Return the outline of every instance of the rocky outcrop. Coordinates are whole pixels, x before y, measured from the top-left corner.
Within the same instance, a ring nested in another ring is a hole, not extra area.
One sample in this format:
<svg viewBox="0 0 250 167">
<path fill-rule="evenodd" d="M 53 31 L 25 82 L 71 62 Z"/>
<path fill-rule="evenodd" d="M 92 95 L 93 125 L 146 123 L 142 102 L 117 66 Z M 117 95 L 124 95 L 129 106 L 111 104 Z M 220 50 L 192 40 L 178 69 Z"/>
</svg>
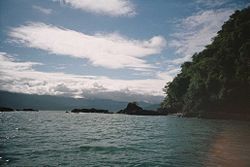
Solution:
<svg viewBox="0 0 250 167">
<path fill-rule="evenodd" d="M 101 113 L 110 114 L 112 113 L 107 110 L 99 109 L 92 108 L 90 109 L 74 109 L 70 111 L 73 113 Z"/>
<path fill-rule="evenodd" d="M 134 101 L 133 103 L 128 103 L 127 107 L 124 109 L 117 112 L 117 113 L 121 114 L 136 115 L 167 115 L 167 112 L 162 110 L 156 110 L 158 111 L 150 110 L 145 110 L 137 105 Z"/>
</svg>

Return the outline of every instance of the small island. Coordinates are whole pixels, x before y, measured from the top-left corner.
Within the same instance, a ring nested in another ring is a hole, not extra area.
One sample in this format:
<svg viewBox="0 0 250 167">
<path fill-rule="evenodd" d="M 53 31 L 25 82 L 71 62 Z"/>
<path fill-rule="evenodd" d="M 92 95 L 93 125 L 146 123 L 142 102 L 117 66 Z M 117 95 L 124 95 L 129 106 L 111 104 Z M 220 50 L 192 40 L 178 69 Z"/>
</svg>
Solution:
<svg viewBox="0 0 250 167">
<path fill-rule="evenodd" d="M 16 109 L 16 111 L 27 111 L 34 112 L 38 112 L 40 110 L 29 108 L 26 108 L 22 109 Z"/>
<path fill-rule="evenodd" d="M 7 107 L 0 107 L 0 111 L 3 112 L 9 112 L 16 111 L 14 109 Z"/>
<path fill-rule="evenodd" d="M 126 108 L 117 112 L 114 113 L 119 114 L 136 115 L 147 115 L 151 116 L 158 115 L 168 115 L 168 112 L 166 110 L 158 109 L 157 111 L 151 110 L 145 110 L 139 106 L 138 106 L 136 102 L 131 102 L 127 104 Z M 113 114 L 113 112 L 109 112 L 108 110 L 100 109 L 90 108 L 92 109 L 86 109 L 82 108 L 84 109 L 75 109 L 71 110 L 71 113 L 98 113 L 109 114 Z M 67 110 L 66 113 L 69 113 Z"/>
<path fill-rule="evenodd" d="M 112 112 L 107 111 L 109 110 L 98 109 L 92 108 L 90 109 L 75 109 L 71 110 L 71 113 L 101 113 L 108 114 L 112 114 Z"/>
<path fill-rule="evenodd" d="M 168 113 L 164 110 L 160 110 L 160 109 L 156 111 L 152 110 L 145 110 L 137 105 L 136 102 L 131 102 L 133 103 L 128 103 L 127 107 L 124 109 L 117 112 L 119 114 L 137 115 L 167 115 Z"/>
<path fill-rule="evenodd" d="M 8 112 L 21 111 L 37 112 L 39 111 L 39 110 L 31 108 L 16 109 L 15 109 L 8 107 L 0 107 L 0 111 L 3 112 Z"/>
</svg>

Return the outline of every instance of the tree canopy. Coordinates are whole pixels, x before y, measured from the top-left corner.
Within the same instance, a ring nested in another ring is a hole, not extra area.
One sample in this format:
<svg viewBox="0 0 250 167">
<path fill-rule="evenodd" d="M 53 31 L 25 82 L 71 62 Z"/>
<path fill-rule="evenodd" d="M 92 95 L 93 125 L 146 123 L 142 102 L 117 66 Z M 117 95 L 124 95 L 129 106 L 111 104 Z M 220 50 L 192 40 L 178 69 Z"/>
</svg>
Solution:
<svg viewBox="0 0 250 167">
<path fill-rule="evenodd" d="M 250 113 L 250 91 L 249 93 L 250 85 L 250 58 L 249 60 L 250 52 L 250 6 L 240 11 L 236 11 L 222 27 L 222 28 L 217 34 L 210 45 L 206 46 L 204 50 L 199 53 L 194 54 L 192 57 L 192 61 L 182 64 L 180 73 L 174 78 L 172 82 L 167 83 L 164 89 L 166 96 L 161 105 L 162 107 L 167 109 L 172 112 L 191 112 L 195 113 L 208 112 L 229 112 Z"/>
</svg>

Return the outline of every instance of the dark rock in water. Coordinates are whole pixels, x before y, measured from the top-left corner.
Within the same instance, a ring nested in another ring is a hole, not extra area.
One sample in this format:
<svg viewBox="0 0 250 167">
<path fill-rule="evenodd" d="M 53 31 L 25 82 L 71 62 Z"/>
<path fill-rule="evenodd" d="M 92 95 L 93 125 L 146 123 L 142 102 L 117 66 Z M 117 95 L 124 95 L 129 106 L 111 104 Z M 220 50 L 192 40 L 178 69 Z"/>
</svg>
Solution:
<svg viewBox="0 0 250 167">
<path fill-rule="evenodd" d="M 70 112 L 75 113 L 105 113 L 109 114 L 111 113 L 107 110 L 99 109 L 92 108 L 90 109 L 74 109 Z"/>
<path fill-rule="evenodd" d="M 132 103 L 128 103 L 127 107 L 123 110 L 121 110 L 117 113 L 131 114 L 141 112 L 143 109 L 140 107 L 134 102 Z"/>
<path fill-rule="evenodd" d="M 136 115 L 167 115 L 167 112 L 162 110 L 163 111 L 159 110 L 155 111 L 151 110 L 145 110 L 137 105 L 134 101 L 133 103 L 128 103 L 127 107 L 123 110 L 118 111 L 117 113 L 123 114 Z"/>
<path fill-rule="evenodd" d="M 14 109 L 7 107 L 0 107 L 0 111 L 2 112 L 6 112 L 15 111 Z"/>
</svg>

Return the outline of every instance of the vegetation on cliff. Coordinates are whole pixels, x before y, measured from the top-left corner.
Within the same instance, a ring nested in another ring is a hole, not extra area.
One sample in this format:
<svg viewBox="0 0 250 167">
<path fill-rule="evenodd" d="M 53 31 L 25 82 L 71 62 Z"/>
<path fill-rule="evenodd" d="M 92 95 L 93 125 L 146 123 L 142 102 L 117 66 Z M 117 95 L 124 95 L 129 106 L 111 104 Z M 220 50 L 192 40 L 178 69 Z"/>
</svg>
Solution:
<svg viewBox="0 0 250 167">
<path fill-rule="evenodd" d="M 191 62 L 185 62 L 181 67 L 181 72 L 174 78 L 172 82 L 167 83 L 164 89 L 166 96 L 161 105 L 163 108 L 167 109 L 171 112 L 183 112 L 188 113 L 191 115 L 202 115 L 203 112 L 206 116 L 209 112 L 226 113 L 246 113 L 250 114 L 250 102 L 249 93 L 250 85 L 250 58 L 249 60 L 250 52 L 250 7 L 249 7 L 240 11 L 236 11 L 222 27 L 215 38 L 213 38 L 213 42 L 205 48 L 202 52 L 194 54 Z"/>
</svg>

